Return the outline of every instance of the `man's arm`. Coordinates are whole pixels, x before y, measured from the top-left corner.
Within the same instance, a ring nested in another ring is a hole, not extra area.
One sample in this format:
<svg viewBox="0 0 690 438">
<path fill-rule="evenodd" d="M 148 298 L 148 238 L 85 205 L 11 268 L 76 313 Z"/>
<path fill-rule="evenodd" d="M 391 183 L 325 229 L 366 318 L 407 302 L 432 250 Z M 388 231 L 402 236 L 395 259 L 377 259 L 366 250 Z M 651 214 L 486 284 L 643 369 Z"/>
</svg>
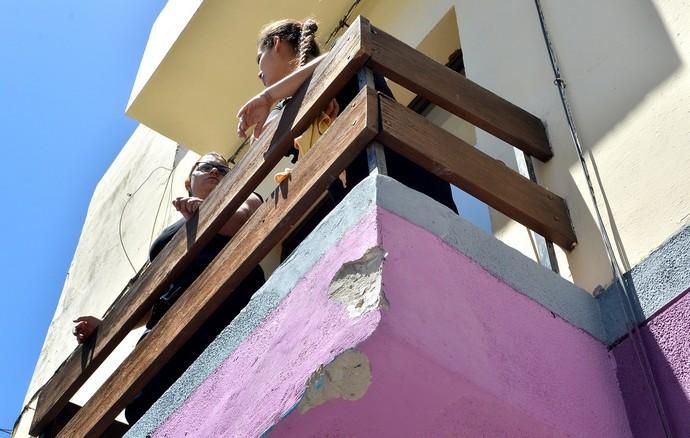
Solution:
<svg viewBox="0 0 690 438">
<path fill-rule="evenodd" d="M 237 233 L 237 232 L 251 216 L 261 205 L 262 201 L 258 195 L 253 192 L 249 197 L 231 217 L 220 230 L 219 234 L 226 236 L 232 236 Z"/>
</svg>

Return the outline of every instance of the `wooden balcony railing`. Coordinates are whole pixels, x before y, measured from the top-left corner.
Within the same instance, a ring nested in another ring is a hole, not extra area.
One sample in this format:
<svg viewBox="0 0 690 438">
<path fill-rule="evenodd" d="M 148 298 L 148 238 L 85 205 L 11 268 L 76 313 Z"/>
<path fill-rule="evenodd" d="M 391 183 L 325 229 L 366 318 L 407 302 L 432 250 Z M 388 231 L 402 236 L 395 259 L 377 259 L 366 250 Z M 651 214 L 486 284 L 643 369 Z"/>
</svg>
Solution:
<svg viewBox="0 0 690 438">
<path fill-rule="evenodd" d="M 280 185 L 230 242 L 165 315 L 148 336 L 144 338 L 91 399 L 57 433 L 59 437 L 94 436 L 105 431 L 117 415 L 259 262 L 283 239 L 357 154 L 372 144 L 383 144 L 563 247 L 571 250 L 576 240 L 564 200 L 440 128 L 391 99 L 380 95 L 365 80 L 359 93 L 310 152 L 297 163 L 289 181 Z M 105 315 L 101 326 L 89 342 L 76 348 L 41 390 L 31 429 L 32 434 L 40 434 L 55 420 L 78 389 L 120 342 L 171 281 L 185 269 L 193 258 L 290 149 L 294 139 L 342 88 L 358 73 L 371 69 L 384 75 L 421 96 L 541 160 L 548 160 L 552 155 L 543 124 L 534 116 L 432 60 L 371 25 L 361 16 L 350 27 L 283 111 L 277 123 L 272 124 L 204 203 L 196 216 L 187 223 L 123 296 L 119 298 Z"/>
</svg>

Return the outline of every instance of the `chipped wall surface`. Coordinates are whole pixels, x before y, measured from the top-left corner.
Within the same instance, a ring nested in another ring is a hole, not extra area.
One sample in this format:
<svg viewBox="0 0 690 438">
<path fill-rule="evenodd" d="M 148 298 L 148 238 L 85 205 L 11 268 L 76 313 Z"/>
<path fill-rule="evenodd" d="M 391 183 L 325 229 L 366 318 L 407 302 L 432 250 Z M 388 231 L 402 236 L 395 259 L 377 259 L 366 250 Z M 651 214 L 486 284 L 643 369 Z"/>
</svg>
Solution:
<svg viewBox="0 0 690 438">
<path fill-rule="evenodd" d="M 631 436 L 611 360 L 602 342 L 539 303 L 538 296 L 515 288 L 489 271 L 487 257 L 510 259 L 516 251 L 502 244 L 483 246 L 477 243 L 491 238 L 454 215 L 438 215 L 436 224 L 421 226 L 406 218 L 381 206 L 384 199 L 401 201 L 425 211 L 443 207 L 389 179 L 378 175 L 363 181 L 276 273 L 289 272 L 299 280 L 284 293 L 280 282 L 271 279 L 205 353 L 130 431 L 130 436 L 192 436 L 257 436 L 267 431 L 274 436 L 498 436 Z M 557 287 L 595 299 L 561 279 L 547 282 L 558 297 Z M 301 255 L 324 253 L 313 266 L 291 266 Z M 476 254 L 469 258 L 448 241 L 469 242 L 469 252 L 487 252 L 484 259 Z M 310 248 L 334 234 L 340 236 L 329 248 Z M 546 278 L 557 277 L 530 261 Z M 208 358 L 212 356 L 218 365 L 208 371 Z M 347 205 L 351 196 L 357 197 L 356 203 Z M 428 228 L 445 229 L 437 235 Z M 343 232 L 341 222 L 351 223 Z M 254 328 L 245 330 L 249 320 Z"/>
<path fill-rule="evenodd" d="M 593 436 L 622 437 L 630 435 L 622 400 L 605 346 L 567 323 L 489 274 L 485 270 L 426 231 L 381 208 L 378 213 L 382 244 L 387 253 L 383 272 L 384 292 L 390 307 L 382 312 L 381 321 L 373 334 L 357 347 L 371 362 L 372 382 L 365 396 L 356 402 L 333 400 L 303 415 L 294 411 L 274 428 L 274 436 L 323 436 L 327 435 L 380 436 L 521 436 L 528 437 Z M 586 356 L 587 364 L 580 362 Z"/>
<path fill-rule="evenodd" d="M 660 397 L 673 437 L 690 437 L 690 289 L 679 296 L 650 320 L 641 328 L 642 340 L 653 370 Z M 651 395 L 651 389 L 641 377 L 641 366 L 635 350 L 634 340 L 627 336 L 613 351 L 617 366 L 617 371 L 633 431 L 636 437 L 642 438 L 665 437 L 657 407 Z"/>
<path fill-rule="evenodd" d="M 260 324 L 237 347 L 191 394 L 164 422 L 154 430 L 153 436 L 178 436 L 186 434 L 198 436 L 259 436 L 299 404 L 305 389 L 305 383 L 321 365 L 328 364 L 344 352 L 355 347 L 373 332 L 381 316 L 374 310 L 352 318 L 343 304 L 329 298 L 326 292 L 340 267 L 365 255 L 368 249 L 377 245 L 377 230 L 374 213 L 371 209 L 356 227 L 352 229 L 309 270 Z M 268 295 L 277 294 L 272 288 L 281 288 L 281 284 L 269 281 L 253 299 L 244 311 L 244 318 L 251 317 L 257 308 L 271 303 Z M 152 430 L 142 430 L 156 415 L 156 409 L 165 409 L 165 400 L 153 408 L 127 435 L 134 437 L 144 435 Z M 215 342 L 235 342 L 233 328 L 237 329 L 243 323 L 241 314 Z M 185 376 L 179 389 L 184 390 Z M 289 262 L 283 269 L 290 270 Z M 198 362 L 202 367 L 203 355 Z M 381 288 L 374 288 L 375 293 Z"/>
</svg>

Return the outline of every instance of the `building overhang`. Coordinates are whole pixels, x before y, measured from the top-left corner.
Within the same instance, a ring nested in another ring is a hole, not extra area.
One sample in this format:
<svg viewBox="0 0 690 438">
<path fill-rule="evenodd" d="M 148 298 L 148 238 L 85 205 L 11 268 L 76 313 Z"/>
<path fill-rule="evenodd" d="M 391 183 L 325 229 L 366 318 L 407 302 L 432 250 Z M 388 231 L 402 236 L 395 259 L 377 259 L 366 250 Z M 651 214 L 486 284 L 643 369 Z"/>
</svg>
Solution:
<svg viewBox="0 0 690 438">
<path fill-rule="evenodd" d="M 318 39 L 322 45 L 350 7 L 352 0 L 296 0 L 285 2 L 262 0 L 170 0 L 154 23 L 125 113 L 143 124 L 199 153 L 217 151 L 227 155 L 232 153 L 242 144 L 236 133 L 236 113 L 239 107 L 263 87 L 257 77 L 256 44 L 258 32 L 265 24 L 277 19 L 289 17 L 299 19 L 313 16 L 320 24 Z"/>
</svg>

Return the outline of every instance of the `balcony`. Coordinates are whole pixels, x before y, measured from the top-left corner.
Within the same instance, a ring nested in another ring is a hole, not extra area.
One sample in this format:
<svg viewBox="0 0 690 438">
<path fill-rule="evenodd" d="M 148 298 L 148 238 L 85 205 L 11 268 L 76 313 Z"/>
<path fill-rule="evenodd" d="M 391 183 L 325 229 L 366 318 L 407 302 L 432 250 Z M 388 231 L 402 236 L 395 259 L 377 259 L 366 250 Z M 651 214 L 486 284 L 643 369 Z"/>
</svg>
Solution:
<svg viewBox="0 0 690 438">
<path fill-rule="evenodd" d="M 449 427 L 469 427 L 489 412 L 499 413 L 494 427 L 535 431 L 546 437 L 555 429 L 564 435 L 623 436 L 630 432 L 604 343 L 605 335 L 593 297 L 471 226 L 434 201 L 386 176 L 382 147 L 392 149 L 569 251 L 577 243 L 564 200 L 372 88 L 371 71 L 381 74 L 431 102 L 543 161 L 552 157 L 543 123 L 536 117 L 421 54 L 362 19 L 356 20 L 296 95 L 187 224 L 109 310 L 93 341 L 76 349 L 41 391 L 31 433 L 62 436 L 92 436 L 105 433 L 125 406 L 259 262 L 290 233 L 321 198 L 328 187 L 360 152 L 369 156 L 371 175 L 354 188 L 270 278 L 220 339 L 194 364 L 207 374 L 224 367 L 235 348 L 250 348 L 246 368 L 229 366 L 223 385 L 242 375 L 248 380 L 226 389 L 240 398 L 232 401 L 219 392 L 207 392 L 225 411 L 242 408 L 257 416 L 238 425 L 219 417 L 198 416 L 208 405 L 188 394 L 191 405 L 174 407 L 163 399 L 152 417 L 180 412 L 175 421 L 155 425 L 166 433 L 177 434 L 196 420 L 205 431 L 242 431 L 242 436 L 259 435 L 275 425 L 284 435 L 330 431 L 338 408 L 319 409 L 316 421 L 305 423 L 291 409 L 306 413 L 329 399 L 318 390 L 331 363 L 340 375 L 352 375 L 351 393 L 337 394 L 334 398 L 371 398 L 342 417 L 344 422 L 369 412 L 371 428 L 357 433 L 372 433 L 403 414 L 398 397 L 419 395 L 419 409 L 435 406 L 447 414 Z M 347 82 L 358 76 L 361 90 L 314 147 L 294 168 L 290 180 L 283 182 L 87 404 L 74 412 L 65 412 L 70 398 L 112 351 L 159 296 L 258 185 L 270 174 L 298 136 Z M 415 369 L 428 370 L 438 391 L 426 390 L 418 374 L 404 371 L 406 361 Z M 251 351 L 251 333 L 262 337 L 270 348 Z M 254 411 L 263 399 L 278 394 L 291 396 L 268 403 L 269 409 Z M 477 408 L 466 416 L 453 416 L 448 409 Z M 393 403 L 377 421 L 374 407 Z M 410 382 L 409 392 L 393 390 L 401 382 Z M 132 431 L 135 435 L 151 424 L 146 419 Z M 186 391 L 183 382 L 170 391 Z M 477 425 L 476 433 L 490 432 Z M 265 321 L 277 321 L 270 329 Z"/>
</svg>

